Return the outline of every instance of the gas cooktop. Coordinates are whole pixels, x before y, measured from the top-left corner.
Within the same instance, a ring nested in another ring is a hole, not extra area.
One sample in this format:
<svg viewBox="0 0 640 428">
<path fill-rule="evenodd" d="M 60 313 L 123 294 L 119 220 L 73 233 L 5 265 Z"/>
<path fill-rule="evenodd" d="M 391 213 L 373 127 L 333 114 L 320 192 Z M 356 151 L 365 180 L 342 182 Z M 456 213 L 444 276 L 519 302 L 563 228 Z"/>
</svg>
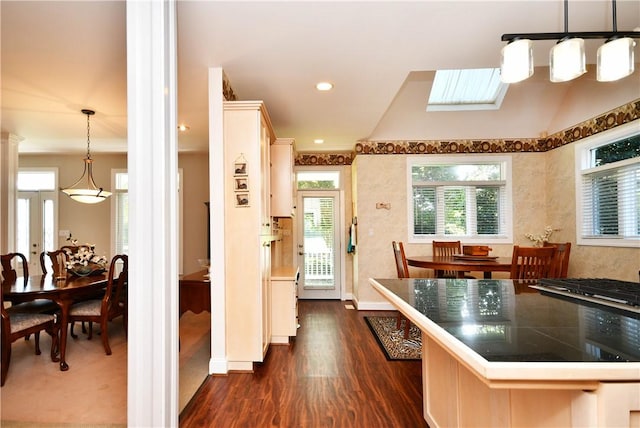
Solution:
<svg viewBox="0 0 640 428">
<path fill-rule="evenodd" d="M 532 287 L 549 293 L 562 295 L 618 308 L 636 313 L 640 313 L 640 283 L 601 278 L 564 278 L 560 279 L 542 279 L 538 280 L 538 285 Z"/>
</svg>

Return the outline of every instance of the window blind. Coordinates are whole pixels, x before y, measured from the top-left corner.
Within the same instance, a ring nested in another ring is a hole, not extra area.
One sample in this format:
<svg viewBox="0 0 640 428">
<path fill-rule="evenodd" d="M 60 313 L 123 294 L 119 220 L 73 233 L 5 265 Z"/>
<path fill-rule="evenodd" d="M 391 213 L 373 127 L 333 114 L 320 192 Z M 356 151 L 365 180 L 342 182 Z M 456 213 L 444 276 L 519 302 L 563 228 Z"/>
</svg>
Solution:
<svg viewBox="0 0 640 428">
<path fill-rule="evenodd" d="M 640 238 L 640 161 L 636 161 L 630 164 L 624 162 L 609 165 L 584 171 L 582 175 L 582 208 L 583 218 L 581 234 L 583 238 Z"/>
</svg>

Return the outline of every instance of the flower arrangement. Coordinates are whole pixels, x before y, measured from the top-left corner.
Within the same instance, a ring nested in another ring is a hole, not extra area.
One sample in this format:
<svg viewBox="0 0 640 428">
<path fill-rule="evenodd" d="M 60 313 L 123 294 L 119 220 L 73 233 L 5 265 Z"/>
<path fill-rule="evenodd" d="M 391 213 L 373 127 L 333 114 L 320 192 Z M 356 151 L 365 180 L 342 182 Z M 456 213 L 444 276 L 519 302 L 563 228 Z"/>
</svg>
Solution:
<svg viewBox="0 0 640 428">
<path fill-rule="evenodd" d="M 77 251 L 73 251 L 67 248 L 65 252 L 67 256 L 66 267 L 69 271 L 77 275 L 82 276 L 90 275 L 95 272 L 102 272 L 106 270 L 107 261 L 106 257 L 95 254 L 95 245 L 91 244 L 78 245 L 78 241 L 70 237 L 67 239 L 73 247 L 77 247 Z"/>
<path fill-rule="evenodd" d="M 525 233 L 525 237 L 532 241 L 535 245 L 536 246 L 541 246 L 546 242 L 547 242 L 555 230 L 556 231 L 560 229 L 555 229 L 550 226 L 546 226 L 544 230 L 544 233 L 540 235 L 526 234 Z"/>
</svg>

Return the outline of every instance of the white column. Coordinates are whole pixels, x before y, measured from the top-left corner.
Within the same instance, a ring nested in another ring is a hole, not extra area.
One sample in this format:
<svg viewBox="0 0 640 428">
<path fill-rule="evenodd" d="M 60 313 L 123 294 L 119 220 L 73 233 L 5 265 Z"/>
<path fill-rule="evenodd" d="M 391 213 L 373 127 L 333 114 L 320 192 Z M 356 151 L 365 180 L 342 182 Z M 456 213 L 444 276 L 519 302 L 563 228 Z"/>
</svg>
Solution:
<svg viewBox="0 0 640 428">
<path fill-rule="evenodd" d="M 15 226 L 16 204 L 16 181 L 18 170 L 18 146 L 21 138 L 15 135 L 8 133 L 3 133 L 0 137 L 0 254 L 5 254 L 15 250 Z"/>
<path fill-rule="evenodd" d="M 128 376 L 128 425 L 134 427 L 167 427 L 178 426 L 178 323 L 177 158 L 176 5 L 175 0 L 128 0 L 127 7 L 128 158 L 129 194 L 129 240 L 130 246 L 129 275 Z"/>
<path fill-rule="evenodd" d="M 226 169 L 224 163 L 224 152 L 223 129 L 224 121 L 223 88 L 223 72 L 221 68 L 209 68 L 209 196 L 210 204 L 211 256 L 210 274 L 211 286 L 211 354 L 209 366 L 209 373 L 224 374 L 228 372 L 228 363 L 226 355 L 226 299 L 225 286 L 226 282 L 225 263 L 225 222 L 224 218 L 225 206 L 225 198 L 224 177 Z"/>
</svg>

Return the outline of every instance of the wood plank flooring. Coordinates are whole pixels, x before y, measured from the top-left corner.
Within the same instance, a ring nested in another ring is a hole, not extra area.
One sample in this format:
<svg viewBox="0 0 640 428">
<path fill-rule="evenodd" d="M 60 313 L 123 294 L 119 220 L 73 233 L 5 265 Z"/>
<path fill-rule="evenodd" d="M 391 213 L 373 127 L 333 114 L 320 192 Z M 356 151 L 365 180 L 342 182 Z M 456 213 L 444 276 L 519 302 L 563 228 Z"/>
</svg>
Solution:
<svg viewBox="0 0 640 428">
<path fill-rule="evenodd" d="M 264 363 L 258 364 L 254 373 L 234 373 L 224 376 L 210 376 L 180 415 L 180 427 L 338 427 L 342 428 L 355 427 L 371 428 L 382 427 L 428 427 L 422 416 L 422 385 L 420 361 L 388 361 L 365 323 L 364 316 L 374 314 L 383 315 L 388 312 L 371 312 L 346 309 L 345 302 L 306 300 L 299 302 L 300 327 L 297 337 L 290 346 L 272 345 Z"/>
</svg>

